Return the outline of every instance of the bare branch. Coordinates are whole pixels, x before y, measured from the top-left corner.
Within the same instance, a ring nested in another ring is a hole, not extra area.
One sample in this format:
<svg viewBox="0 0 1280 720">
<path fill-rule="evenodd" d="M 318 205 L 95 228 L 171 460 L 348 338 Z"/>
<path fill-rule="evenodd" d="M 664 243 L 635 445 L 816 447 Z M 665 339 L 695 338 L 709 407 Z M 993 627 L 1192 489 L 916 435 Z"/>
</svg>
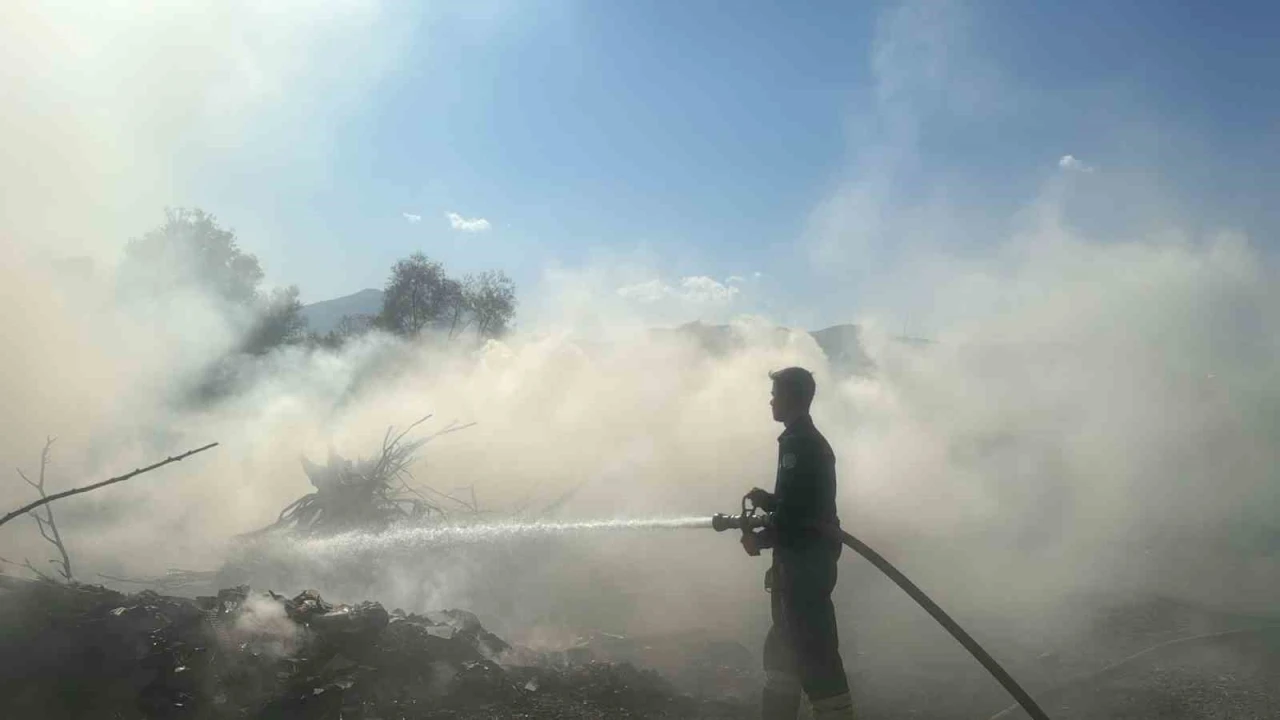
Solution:
<svg viewBox="0 0 1280 720">
<path fill-rule="evenodd" d="M 41 572 L 30 563 L 29 559 L 24 558 L 24 562 L 20 564 L 1 557 L 0 558 L 0 562 L 18 567 L 24 568 L 36 575 L 39 579 L 50 582 L 54 582 L 53 579 Z"/>
<path fill-rule="evenodd" d="M 45 540 L 51 543 L 55 542 L 54 538 L 49 535 L 46 528 L 47 528 L 46 520 L 38 515 L 34 512 L 30 513 L 30 515 L 37 523 L 40 533 Z"/>
<path fill-rule="evenodd" d="M 51 577 L 43 573 L 31 564 L 30 560 L 24 558 L 23 566 L 42 580 L 49 582 L 54 582 Z"/>
<path fill-rule="evenodd" d="M 401 489 L 418 497 L 430 510 L 444 514 L 443 509 L 431 501 L 420 491 L 407 483 L 402 481 L 401 484 Z"/>
<path fill-rule="evenodd" d="M 34 510 L 28 514 L 36 521 L 38 529 L 43 539 L 53 545 L 57 550 L 61 558 L 60 573 L 67 582 L 74 582 L 69 554 L 63 542 L 54 517 L 51 506 L 45 505 L 43 518 L 38 512 Z M 17 472 L 24 481 L 37 490 L 42 498 L 46 497 L 45 487 L 51 447 L 54 441 L 53 437 L 47 437 L 46 442 L 41 454 L 41 462 L 38 482 L 30 479 L 19 468 Z"/>
<path fill-rule="evenodd" d="M 427 485 L 422 485 L 422 489 L 433 494 L 449 500 L 464 508 L 470 508 L 467 502 L 452 495 L 437 490 Z M 406 485 L 406 487 L 417 494 L 419 494 L 416 488 Z"/>
<path fill-rule="evenodd" d="M 68 552 L 66 548 L 54 519 L 51 506 L 46 505 L 44 509 L 46 513 L 46 523 L 52 535 L 51 537 L 45 536 L 58 550 L 61 556 L 61 573 L 67 582 L 73 582 L 73 577 L 71 563 Z"/>
<path fill-rule="evenodd" d="M 51 436 L 47 436 L 45 445 L 41 454 L 41 465 L 40 484 L 43 488 L 45 476 L 45 470 L 48 464 L 51 448 L 56 439 Z"/>
<path fill-rule="evenodd" d="M 427 437 L 429 439 L 441 436 L 455 432 L 467 429 L 476 425 L 478 423 L 474 422 L 459 426 L 456 420 L 445 428 Z"/>
<path fill-rule="evenodd" d="M 216 576 L 216 571 L 194 571 L 170 568 L 160 577 L 145 579 L 129 578 L 101 573 L 97 573 L 99 577 L 117 582 L 155 587 L 165 590 L 171 590 L 186 587 L 194 584 L 208 582 Z"/>
<path fill-rule="evenodd" d="M 20 477 L 28 484 L 42 493 L 45 483 L 45 471 L 48 465 L 50 450 L 56 438 L 50 437 L 46 437 L 46 443 L 41 454 L 41 471 L 39 477 L 39 482 L 32 481 L 26 476 L 20 468 L 16 469 Z"/>
<path fill-rule="evenodd" d="M 121 482 L 172 463 L 180 461 L 186 458 L 217 446 L 219 443 L 215 442 L 187 452 L 177 456 L 173 456 L 149 466 L 137 469 L 127 474 L 87 486 L 49 495 L 9 513 L 0 519 L 0 526 L 17 517 L 27 513 L 36 508 L 66 497 L 84 493 L 116 483 Z"/>
<path fill-rule="evenodd" d="M 416 427 L 426 421 L 433 417 L 433 414 L 428 414 L 410 425 L 393 440 L 391 444 L 395 445 L 404 437 Z M 388 431 L 388 436 L 390 433 L 390 428 Z"/>
</svg>

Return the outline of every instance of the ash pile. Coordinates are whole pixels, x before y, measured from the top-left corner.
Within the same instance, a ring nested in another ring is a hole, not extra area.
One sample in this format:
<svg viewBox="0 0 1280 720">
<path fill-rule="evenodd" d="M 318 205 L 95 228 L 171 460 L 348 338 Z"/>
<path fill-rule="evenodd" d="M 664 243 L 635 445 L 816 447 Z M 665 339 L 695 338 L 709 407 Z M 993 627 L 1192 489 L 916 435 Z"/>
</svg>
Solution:
<svg viewBox="0 0 1280 720">
<path fill-rule="evenodd" d="M 208 719 L 237 718 L 331 720 L 441 718 L 736 718 L 752 716 L 749 704 L 695 699 L 682 693 L 653 671 L 594 660 L 589 653 L 540 653 L 513 646 L 486 630 L 474 614 L 456 609 L 418 614 L 385 610 L 381 604 L 332 605 L 311 590 L 291 598 L 242 586 L 195 598 L 168 597 L 149 590 L 128 596 L 102 587 L 0 578 L 0 716 L 16 718 L 119 718 Z"/>
</svg>

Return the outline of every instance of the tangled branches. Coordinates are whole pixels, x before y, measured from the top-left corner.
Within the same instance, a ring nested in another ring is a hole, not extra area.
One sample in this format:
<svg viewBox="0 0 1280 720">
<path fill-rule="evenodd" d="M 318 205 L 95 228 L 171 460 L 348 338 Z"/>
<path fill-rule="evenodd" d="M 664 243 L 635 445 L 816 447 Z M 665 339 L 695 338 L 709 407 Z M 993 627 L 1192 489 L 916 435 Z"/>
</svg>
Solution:
<svg viewBox="0 0 1280 720">
<path fill-rule="evenodd" d="M 282 530 L 304 535 L 321 535 L 353 530 L 380 530 L 397 523 L 442 518 L 448 514 L 440 501 L 449 500 L 475 511 L 474 495 L 471 504 L 425 486 L 426 493 L 410 484 L 413 479 L 409 470 L 419 449 L 432 439 L 471 426 L 452 424 L 424 438 L 413 440 L 404 439 L 414 428 L 429 419 L 429 414 L 396 435 L 394 427 L 387 428 L 379 453 L 373 458 L 350 461 L 331 451 L 326 466 L 320 466 L 303 457 L 302 465 L 316 491 L 298 499 L 283 509 L 274 523 L 251 534 L 255 535 Z M 432 501 L 427 492 L 439 499 Z"/>
</svg>

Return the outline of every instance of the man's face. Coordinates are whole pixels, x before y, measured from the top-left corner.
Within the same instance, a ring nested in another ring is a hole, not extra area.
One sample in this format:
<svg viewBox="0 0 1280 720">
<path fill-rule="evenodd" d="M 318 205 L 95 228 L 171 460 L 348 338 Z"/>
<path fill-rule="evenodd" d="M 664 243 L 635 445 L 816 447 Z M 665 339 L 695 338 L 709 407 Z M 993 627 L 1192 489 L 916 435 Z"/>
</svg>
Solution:
<svg viewBox="0 0 1280 720">
<path fill-rule="evenodd" d="M 781 392 L 777 384 L 778 383 L 774 383 L 771 393 L 771 406 L 773 419 L 777 422 L 785 422 L 788 416 L 789 412 L 787 397 L 786 392 Z"/>
</svg>

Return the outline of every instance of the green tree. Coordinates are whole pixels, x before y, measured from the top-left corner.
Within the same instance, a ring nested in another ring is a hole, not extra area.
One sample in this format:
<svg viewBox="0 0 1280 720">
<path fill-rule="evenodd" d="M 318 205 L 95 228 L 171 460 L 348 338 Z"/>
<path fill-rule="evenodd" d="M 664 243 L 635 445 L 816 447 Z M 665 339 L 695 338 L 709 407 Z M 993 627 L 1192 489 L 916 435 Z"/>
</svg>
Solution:
<svg viewBox="0 0 1280 720">
<path fill-rule="evenodd" d="M 461 334 L 471 322 L 471 295 L 468 291 L 469 286 L 466 280 L 460 282 L 449 278 L 445 291 L 445 303 L 449 326 L 448 338 L 452 339 L 457 335 Z"/>
<path fill-rule="evenodd" d="M 505 335 L 510 329 L 510 325 L 515 313 L 517 303 L 513 281 L 502 271 L 486 271 L 474 276 L 469 276 L 464 284 L 465 304 L 476 326 L 477 334 L 482 338 L 496 338 Z"/>
<path fill-rule="evenodd" d="M 345 339 L 349 339 L 361 336 L 369 331 L 373 325 L 374 316 L 356 314 L 358 315 L 345 315 L 341 317 L 334 332 L 339 336 Z"/>
<path fill-rule="evenodd" d="M 255 321 L 244 342 L 244 350 L 254 354 L 263 354 L 276 347 L 301 343 L 307 338 L 307 320 L 301 315 L 302 306 L 299 289 L 296 285 L 274 290 L 264 301 L 260 302 Z"/>
<path fill-rule="evenodd" d="M 214 216 L 200 209 L 165 208 L 165 224 L 127 243 L 121 270 L 121 280 L 127 293 L 140 293 L 145 295 L 166 294 L 177 289 L 200 287 L 212 292 L 215 297 L 239 306 L 251 306 L 258 300 L 258 286 L 264 277 L 257 256 L 241 251 L 234 232 L 220 227 Z"/>
<path fill-rule="evenodd" d="M 422 252 L 416 252 L 407 258 L 397 261 L 393 267 L 384 292 L 382 309 L 377 319 L 377 326 L 404 337 L 414 337 L 425 329 L 439 323 L 448 316 L 451 302 L 456 295 L 455 283 L 449 279 L 440 263 L 430 260 Z"/>
<path fill-rule="evenodd" d="M 367 315 L 344 315 L 340 319 L 336 327 L 323 335 L 313 332 L 309 334 L 308 341 L 313 345 L 330 349 L 336 349 L 340 348 L 350 341 L 367 333 L 375 326 L 376 317 Z"/>
<path fill-rule="evenodd" d="M 214 216 L 199 208 L 165 208 L 165 223 L 127 244 L 119 276 L 123 294 L 149 301 L 193 288 L 202 290 L 219 301 L 233 323 L 249 323 L 239 349 L 255 354 L 263 354 L 278 346 L 302 342 L 306 337 L 306 324 L 297 286 L 291 286 L 264 294 L 259 290 L 264 274 L 256 256 L 241 249 L 234 232 L 221 226 Z"/>
</svg>

